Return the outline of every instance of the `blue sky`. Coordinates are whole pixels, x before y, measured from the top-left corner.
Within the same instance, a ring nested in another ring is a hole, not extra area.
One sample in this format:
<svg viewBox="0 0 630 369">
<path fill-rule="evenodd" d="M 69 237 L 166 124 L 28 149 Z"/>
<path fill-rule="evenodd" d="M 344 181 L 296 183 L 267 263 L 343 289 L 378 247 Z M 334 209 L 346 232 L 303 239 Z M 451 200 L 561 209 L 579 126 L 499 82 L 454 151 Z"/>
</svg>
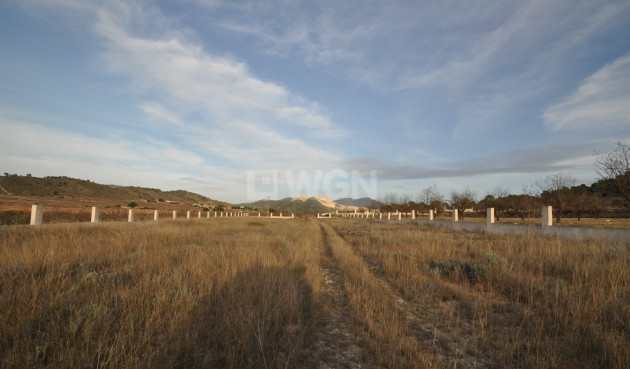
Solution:
<svg viewBox="0 0 630 369">
<path fill-rule="evenodd" d="M 250 191 L 252 183 L 272 172 L 276 186 L 269 196 L 330 195 L 327 186 L 361 180 L 376 172 L 378 185 L 348 195 L 378 197 L 390 192 L 415 194 L 423 187 L 436 184 L 443 193 L 469 186 L 484 194 L 500 185 L 515 193 L 548 173 L 565 172 L 590 185 L 595 179 L 593 151 L 611 151 L 615 142 L 630 139 L 630 1 L 293 1 L 239 1 L 205 0 L 160 1 L 9 0 L 0 3 L 0 161 L 2 172 L 36 175 L 63 175 L 105 183 L 189 190 L 232 203 L 253 200 L 265 191 Z"/>
</svg>

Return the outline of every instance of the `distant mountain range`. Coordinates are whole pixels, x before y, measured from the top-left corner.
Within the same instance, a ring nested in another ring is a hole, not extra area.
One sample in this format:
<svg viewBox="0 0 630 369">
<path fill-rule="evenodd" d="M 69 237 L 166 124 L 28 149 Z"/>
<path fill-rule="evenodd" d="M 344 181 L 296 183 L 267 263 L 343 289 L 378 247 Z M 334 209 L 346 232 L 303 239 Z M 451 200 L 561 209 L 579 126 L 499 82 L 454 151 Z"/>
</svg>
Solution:
<svg viewBox="0 0 630 369">
<path fill-rule="evenodd" d="M 280 200 L 261 200 L 250 203 L 239 204 L 239 205 L 264 210 L 271 209 L 276 212 L 309 213 L 320 213 L 333 211 L 337 210 L 342 211 L 353 211 L 362 207 L 368 207 L 376 201 L 365 197 L 357 200 L 347 198 L 343 200 L 343 204 L 338 201 L 334 201 L 324 196 L 316 197 L 304 196 L 300 196 L 295 198 L 288 197 Z M 360 205 L 361 204 L 369 204 L 367 205 Z M 353 205 L 355 203 L 359 205 Z"/>
<path fill-rule="evenodd" d="M 170 191 L 163 191 L 159 189 L 130 186 L 106 185 L 97 183 L 87 180 L 76 179 L 68 177 L 40 177 L 12 175 L 7 174 L 0 177 L 0 194 L 6 195 L 55 196 L 99 198 L 124 201 L 136 201 L 140 200 L 187 203 L 195 203 L 206 204 L 215 206 L 223 203 L 198 194 L 182 190 Z"/>
</svg>

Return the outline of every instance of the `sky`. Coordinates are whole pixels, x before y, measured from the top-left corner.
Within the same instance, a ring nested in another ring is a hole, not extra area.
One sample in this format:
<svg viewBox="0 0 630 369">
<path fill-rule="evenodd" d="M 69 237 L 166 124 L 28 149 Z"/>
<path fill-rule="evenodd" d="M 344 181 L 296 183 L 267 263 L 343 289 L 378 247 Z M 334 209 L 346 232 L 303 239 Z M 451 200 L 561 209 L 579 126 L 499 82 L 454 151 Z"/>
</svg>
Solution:
<svg viewBox="0 0 630 369">
<path fill-rule="evenodd" d="M 415 195 L 423 188 L 434 184 L 444 194 L 470 186 L 482 197 L 499 186 L 516 194 L 550 173 L 565 173 L 588 185 L 596 180 L 594 153 L 614 150 L 616 141 L 630 141 L 630 1 L 565 0 L 515 1 L 281 0 L 274 1 L 194 0 L 166 1 L 0 0 L 0 171 L 33 176 L 68 176 L 108 184 L 141 186 L 168 190 L 183 189 L 232 203 L 299 195 L 379 198 L 388 193 Z"/>
</svg>

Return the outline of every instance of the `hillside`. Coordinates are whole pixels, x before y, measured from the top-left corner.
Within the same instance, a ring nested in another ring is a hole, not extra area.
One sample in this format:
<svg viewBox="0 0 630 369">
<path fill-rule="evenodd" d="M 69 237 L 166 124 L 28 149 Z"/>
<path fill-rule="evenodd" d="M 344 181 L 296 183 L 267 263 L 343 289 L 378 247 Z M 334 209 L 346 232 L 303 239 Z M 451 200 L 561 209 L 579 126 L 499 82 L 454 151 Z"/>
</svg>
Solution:
<svg viewBox="0 0 630 369">
<path fill-rule="evenodd" d="M 100 198 L 123 201 L 138 200 L 163 201 L 173 201 L 183 203 L 195 203 L 216 204 L 220 202 L 198 194 L 182 190 L 170 191 L 163 191 L 159 189 L 130 186 L 105 185 L 85 180 L 63 177 L 37 177 L 13 175 L 6 175 L 0 178 L 0 194 L 22 196 L 55 196 Z"/>
</svg>

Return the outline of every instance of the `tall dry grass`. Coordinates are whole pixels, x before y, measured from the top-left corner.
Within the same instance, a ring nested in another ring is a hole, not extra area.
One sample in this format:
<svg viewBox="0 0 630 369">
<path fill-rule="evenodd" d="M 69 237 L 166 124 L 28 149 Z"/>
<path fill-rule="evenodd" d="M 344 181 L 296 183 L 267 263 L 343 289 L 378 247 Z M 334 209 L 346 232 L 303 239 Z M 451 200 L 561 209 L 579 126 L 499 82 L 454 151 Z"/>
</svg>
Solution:
<svg viewBox="0 0 630 369">
<path fill-rule="evenodd" d="M 439 367 L 439 363 L 430 352 L 421 346 L 409 333 L 403 316 L 398 311 L 395 299 L 372 274 L 365 262 L 351 248 L 345 241 L 338 236 L 330 226 L 324 223 L 322 229 L 326 243 L 339 268 L 357 333 L 362 338 L 361 342 L 371 355 L 368 360 L 381 367 L 390 368 L 418 368 Z"/>
<path fill-rule="evenodd" d="M 370 263 L 378 266 L 377 270 L 414 308 L 418 316 L 425 319 L 435 332 L 432 344 L 457 347 L 498 367 L 539 368 L 543 367 L 566 368 L 587 367 L 630 368 L 630 246 L 606 242 L 577 242 L 558 239 L 478 234 L 420 227 L 411 225 L 339 221 L 333 223 L 338 232 Z"/>
<path fill-rule="evenodd" d="M 4 368 L 41 367 L 70 368 L 182 368 L 211 367 L 234 368 L 296 368 L 308 361 L 306 354 L 312 328 L 313 308 L 319 287 L 318 240 L 309 236 L 309 229 L 319 233 L 316 223 L 253 221 L 245 219 L 161 221 L 157 224 L 54 225 L 41 227 L 4 227 L 0 231 L 0 366 Z"/>
</svg>

